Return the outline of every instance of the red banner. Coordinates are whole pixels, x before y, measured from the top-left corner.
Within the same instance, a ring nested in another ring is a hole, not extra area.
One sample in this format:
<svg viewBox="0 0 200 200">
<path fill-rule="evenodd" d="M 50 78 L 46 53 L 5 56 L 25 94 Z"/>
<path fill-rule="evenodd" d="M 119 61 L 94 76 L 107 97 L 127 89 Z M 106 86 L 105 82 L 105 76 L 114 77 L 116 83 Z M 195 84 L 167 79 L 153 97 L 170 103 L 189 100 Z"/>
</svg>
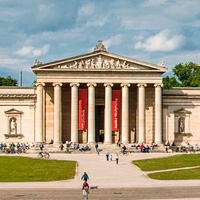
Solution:
<svg viewBox="0 0 200 200">
<path fill-rule="evenodd" d="M 87 129 L 88 119 L 88 89 L 79 89 L 79 130 L 85 130 Z"/>
<path fill-rule="evenodd" d="M 112 93 L 112 129 L 113 131 L 121 129 L 120 128 L 120 117 L 121 101 L 121 91 L 119 90 L 113 90 Z"/>
</svg>

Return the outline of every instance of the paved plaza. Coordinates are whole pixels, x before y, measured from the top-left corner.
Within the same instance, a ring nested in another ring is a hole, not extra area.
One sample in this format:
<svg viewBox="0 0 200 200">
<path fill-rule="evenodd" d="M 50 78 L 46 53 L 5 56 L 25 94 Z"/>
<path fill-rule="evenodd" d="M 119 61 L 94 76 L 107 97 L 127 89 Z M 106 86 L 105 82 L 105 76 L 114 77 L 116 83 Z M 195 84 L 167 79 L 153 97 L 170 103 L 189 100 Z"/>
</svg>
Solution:
<svg viewBox="0 0 200 200">
<path fill-rule="evenodd" d="M 171 187 L 200 186 L 200 180 L 163 181 L 155 180 L 151 179 L 147 177 L 145 172 L 143 172 L 137 167 L 130 163 L 133 160 L 151 158 L 165 157 L 174 155 L 175 154 L 159 153 L 155 153 L 143 154 L 137 153 L 125 155 L 119 157 L 119 165 L 116 165 L 115 158 L 111 161 L 106 161 L 106 158 L 104 154 L 100 155 L 92 154 L 83 154 L 51 154 L 51 159 L 66 160 L 74 160 L 78 162 L 77 172 L 75 178 L 75 179 L 63 181 L 41 182 L 19 183 L 0 183 L 0 188 L 18 188 L 35 189 L 39 188 L 43 189 L 47 188 L 68 189 L 80 189 L 82 185 L 81 177 L 84 171 L 88 172 L 89 178 L 89 182 L 90 186 L 98 186 L 99 189 L 106 188 L 144 188 Z M 26 156 L 37 158 L 37 154 L 27 154 Z"/>
</svg>

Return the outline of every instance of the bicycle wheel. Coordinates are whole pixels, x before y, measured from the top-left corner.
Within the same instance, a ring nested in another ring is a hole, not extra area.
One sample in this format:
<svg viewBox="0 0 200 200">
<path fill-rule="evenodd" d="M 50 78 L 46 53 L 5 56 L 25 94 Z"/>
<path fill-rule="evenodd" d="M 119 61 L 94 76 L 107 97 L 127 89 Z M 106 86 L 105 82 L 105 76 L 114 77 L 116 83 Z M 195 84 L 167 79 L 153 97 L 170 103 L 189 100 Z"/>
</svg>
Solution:
<svg viewBox="0 0 200 200">
<path fill-rule="evenodd" d="M 43 157 L 41 153 L 40 152 L 37 156 L 38 158 L 42 158 Z"/>
<path fill-rule="evenodd" d="M 50 154 L 46 152 L 44 154 L 44 158 L 49 158 L 50 156 Z"/>
</svg>

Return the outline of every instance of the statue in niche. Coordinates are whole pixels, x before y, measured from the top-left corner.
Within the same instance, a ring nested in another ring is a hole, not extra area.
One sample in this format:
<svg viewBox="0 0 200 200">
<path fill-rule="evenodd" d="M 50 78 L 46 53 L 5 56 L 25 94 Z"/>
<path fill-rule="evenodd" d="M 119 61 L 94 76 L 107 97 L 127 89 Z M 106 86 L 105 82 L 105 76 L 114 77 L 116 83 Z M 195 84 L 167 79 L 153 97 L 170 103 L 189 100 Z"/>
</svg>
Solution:
<svg viewBox="0 0 200 200">
<path fill-rule="evenodd" d="M 97 68 L 101 69 L 103 66 L 103 59 L 100 54 L 99 57 L 97 59 L 96 68 Z"/>
<path fill-rule="evenodd" d="M 111 59 L 110 61 L 110 65 L 111 69 L 115 69 L 115 64 L 114 59 Z"/>
<path fill-rule="evenodd" d="M 121 65 L 119 60 L 117 60 L 116 63 L 115 67 L 116 65 L 116 69 L 121 69 Z"/>
<path fill-rule="evenodd" d="M 10 134 L 16 134 L 16 120 L 13 118 L 10 123 Z"/>
<path fill-rule="evenodd" d="M 93 68 L 94 70 L 95 66 L 95 60 L 93 59 L 91 59 L 91 68 Z"/>
<path fill-rule="evenodd" d="M 81 60 L 78 65 L 78 68 L 83 68 L 84 66 L 84 62 L 85 61 Z"/>
<path fill-rule="evenodd" d="M 184 133 L 185 131 L 185 118 L 183 117 L 182 116 L 179 120 L 179 133 Z"/>
</svg>

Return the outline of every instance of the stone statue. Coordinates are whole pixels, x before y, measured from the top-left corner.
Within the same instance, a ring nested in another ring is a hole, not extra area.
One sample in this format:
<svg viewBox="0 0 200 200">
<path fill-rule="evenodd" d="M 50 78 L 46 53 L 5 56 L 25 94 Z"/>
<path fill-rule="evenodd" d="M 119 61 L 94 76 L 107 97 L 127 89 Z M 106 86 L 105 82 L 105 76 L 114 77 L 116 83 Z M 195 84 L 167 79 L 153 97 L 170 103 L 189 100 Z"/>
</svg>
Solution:
<svg viewBox="0 0 200 200">
<path fill-rule="evenodd" d="M 91 68 L 95 68 L 95 60 L 93 59 L 91 59 Z"/>
<path fill-rule="evenodd" d="M 84 62 L 85 61 L 81 60 L 78 65 L 78 68 L 83 68 L 84 66 Z"/>
<path fill-rule="evenodd" d="M 110 65 L 111 69 L 115 69 L 115 64 L 114 59 L 111 59 L 110 61 Z"/>
<path fill-rule="evenodd" d="M 179 121 L 179 131 L 180 133 L 184 133 L 185 131 L 185 122 L 184 118 L 180 118 Z"/>
<path fill-rule="evenodd" d="M 91 64 L 91 60 L 89 58 L 87 61 L 86 59 L 85 65 L 86 63 L 86 68 L 90 68 Z"/>
<path fill-rule="evenodd" d="M 13 118 L 10 124 L 11 135 L 12 134 L 16 134 L 16 123 L 14 119 Z"/>
<path fill-rule="evenodd" d="M 116 68 L 117 69 L 121 69 L 120 61 L 118 59 L 116 62 L 116 66 L 115 64 Z"/>
<path fill-rule="evenodd" d="M 110 68 L 110 64 L 106 58 L 104 61 L 104 65 L 106 69 L 109 69 Z"/>
<path fill-rule="evenodd" d="M 128 63 L 127 65 L 125 60 L 122 65 L 123 70 L 124 69 L 128 69 L 129 65 Z"/>
<path fill-rule="evenodd" d="M 99 57 L 97 59 L 96 68 L 97 68 L 101 69 L 103 66 L 103 59 L 100 54 Z"/>
<path fill-rule="evenodd" d="M 42 62 L 36 59 L 35 58 L 34 65 L 41 65 L 42 63 Z"/>
<path fill-rule="evenodd" d="M 165 68 L 165 61 L 163 61 L 165 60 L 161 61 L 158 65 Z"/>
</svg>

